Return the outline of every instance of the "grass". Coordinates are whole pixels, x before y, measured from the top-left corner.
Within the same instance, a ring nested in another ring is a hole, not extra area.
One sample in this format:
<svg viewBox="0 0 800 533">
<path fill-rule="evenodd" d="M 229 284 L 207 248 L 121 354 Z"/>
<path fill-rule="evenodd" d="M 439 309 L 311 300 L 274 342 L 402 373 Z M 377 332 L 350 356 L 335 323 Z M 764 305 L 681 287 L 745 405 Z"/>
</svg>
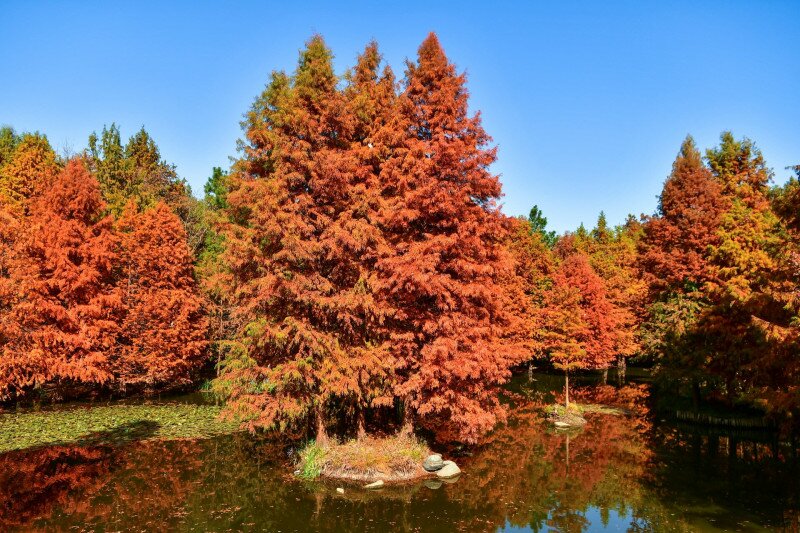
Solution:
<svg viewBox="0 0 800 533">
<path fill-rule="evenodd" d="M 360 440 L 350 440 L 342 443 L 332 440 L 323 444 L 310 441 L 300 453 L 298 467 L 301 478 L 314 479 L 320 476 L 362 481 L 373 481 L 380 479 L 387 481 L 407 480 L 426 475 L 420 465 L 430 452 L 426 444 L 412 436 L 398 435 L 389 437 L 366 437 Z"/>
<path fill-rule="evenodd" d="M 13 412 L 0 414 L 0 453 L 16 450 L 51 445 L 80 444 L 118 444 L 133 440 L 202 438 L 234 432 L 239 428 L 236 422 L 219 420 L 220 407 L 212 405 L 195 405 L 191 404 L 129 405 L 115 405 L 84 407 L 47 411 Z"/>
<path fill-rule="evenodd" d="M 299 454 L 299 476 L 304 479 L 310 480 L 318 478 L 322 473 L 325 463 L 325 458 L 329 447 L 325 446 L 317 445 L 315 441 L 311 441 Z"/>
</svg>

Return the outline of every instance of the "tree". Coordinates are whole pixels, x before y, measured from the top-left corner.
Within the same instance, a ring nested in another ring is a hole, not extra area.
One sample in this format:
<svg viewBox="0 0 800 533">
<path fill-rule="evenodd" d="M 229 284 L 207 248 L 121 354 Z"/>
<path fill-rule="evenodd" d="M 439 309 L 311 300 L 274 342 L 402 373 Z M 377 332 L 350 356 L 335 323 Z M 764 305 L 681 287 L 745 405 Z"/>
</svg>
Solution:
<svg viewBox="0 0 800 533">
<path fill-rule="evenodd" d="M 531 209 L 528 218 L 531 231 L 540 235 L 543 242 L 551 248 L 554 246 L 557 240 L 557 236 L 555 231 L 546 231 L 547 222 L 547 218 L 543 216 L 542 211 L 535 204 Z"/>
<path fill-rule="evenodd" d="M 603 281 L 593 270 L 586 255 L 579 251 L 570 249 L 569 240 L 559 243 L 561 254 L 565 254 L 554 277 L 553 288 L 548 294 L 546 312 L 548 328 L 545 344 L 549 355 L 555 367 L 564 371 L 566 378 L 565 392 L 566 406 L 569 407 L 569 372 L 579 369 L 594 369 L 605 368 L 614 358 L 614 344 L 617 325 L 613 306 L 608 300 Z"/>
<path fill-rule="evenodd" d="M 637 354 L 640 348 L 639 339 L 639 328 L 643 311 L 646 288 L 637 263 L 636 247 L 641 235 L 641 226 L 631 215 L 624 225 L 610 228 L 602 211 L 595 227 L 591 232 L 570 236 L 571 242 L 576 247 L 588 255 L 592 267 L 603 280 L 609 302 L 612 304 L 616 326 L 613 352 L 617 357 L 618 375 L 621 379 L 624 374 L 627 359 Z"/>
<path fill-rule="evenodd" d="M 350 299 L 356 306 L 349 312 L 358 317 L 362 329 L 358 334 L 359 341 L 351 344 L 352 371 L 357 378 L 358 391 L 351 400 L 357 417 L 357 433 L 361 438 L 365 433 L 365 414 L 371 409 L 394 406 L 394 375 L 398 361 L 387 347 L 386 340 L 388 335 L 383 325 L 391 311 L 387 304 L 377 297 L 376 289 L 379 285 L 376 263 L 387 251 L 387 242 L 379 224 L 383 202 L 380 179 L 382 165 L 391 157 L 396 140 L 393 122 L 397 97 L 395 77 L 388 65 L 381 70 L 382 59 L 376 42 L 372 40 L 358 58 L 355 66 L 346 76 L 348 84 L 344 91 L 346 114 L 351 124 L 349 150 L 355 166 L 347 184 L 347 199 L 340 206 L 341 213 L 334 221 L 334 227 L 340 243 L 339 262 L 348 265 L 350 282 L 343 278 L 342 286 L 346 291 L 351 286 L 359 288 Z"/>
<path fill-rule="evenodd" d="M 552 288 L 552 277 L 554 270 L 553 253 L 539 231 L 532 231 L 532 223 L 524 218 L 508 218 L 510 228 L 507 246 L 515 261 L 515 279 L 522 285 L 518 288 L 522 293 L 522 297 L 513 299 L 520 307 L 518 314 L 524 317 L 526 324 L 526 347 L 531 359 L 544 357 L 543 339 L 548 326 L 544 310 L 547 292 Z M 528 372 L 532 372 L 531 365 Z"/>
<path fill-rule="evenodd" d="M 730 132 L 723 132 L 719 147 L 707 151 L 708 165 L 732 203 L 722 218 L 718 232 L 719 240 L 709 248 L 710 269 L 714 276 L 707 286 L 712 307 L 703 319 L 703 326 L 711 335 L 712 341 L 709 367 L 722 381 L 722 389 L 728 402 L 733 402 L 738 394 L 745 393 L 756 384 L 772 384 L 774 378 L 767 369 L 774 368 L 773 354 L 779 353 L 770 344 L 776 340 L 770 331 L 789 327 L 792 313 L 773 292 L 773 280 L 783 267 L 785 242 L 779 220 L 772 210 L 768 196 L 768 185 L 772 175 L 760 152 L 749 139 L 736 141 Z"/>
<path fill-rule="evenodd" d="M 372 331 L 365 323 L 374 306 L 369 281 L 363 277 L 353 254 L 370 255 L 371 232 L 360 232 L 364 225 L 352 218 L 352 179 L 358 180 L 358 165 L 351 149 L 352 121 L 332 67 L 332 55 L 320 36 L 310 39 L 292 78 L 276 71 L 263 94 L 257 98 L 245 123 L 246 143 L 229 179 L 225 257 L 236 293 L 234 319 L 239 325 L 233 349 L 224 362 L 220 386 L 229 396 L 232 410 L 248 418 L 250 427 L 284 427 L 314 418 L 318 440 L 326 439 L 327 410 L 338 404 L 351 405 L 359 393 L 359 353 L 382 349 L 372 343 Z"/>
<path fill-rule="evenodd" d="M 0 129 L 0 167 L 2 167 L 6 162 L 10 160 L 21 139 L 12 127 L 8 126 L 2 126 Z"/>
<path fill-rule="evenodd" d="M 126 313 L 120 331 L 119 347 L 115 357 L 114 372 L 117 385 L 124 390 L 130 386 L 161 390 L 179 387 L 191 382 L 192 374 L 202 362 L 205 354 L 207 321 L 203 313 L 203 302 L 193 277 L 192 258 L 180 220 L 163 201 L 140 213 L 131 201 L 117 225 L 121 240 L 119 290 Z"/>
<path fill-rule="evenodd" d="M 388 322 L 391 349 L 400 362 L 396 393 L 405 403 L 407 429 L 412 415 L 423 421 L 436 419 L 438 428 L 465 442 L 473 442 L 492 427 L 503 412 L 497 398 L 497 388 L 509 378 L 511 366 L 530 357 L 512 334 L 521 322 L 513 315 L 500 279 L 514 270 L 513 260 L 504 246 L 506 230 L 496 202 L 501 194 L 499 180 L 487 169 L 496 157 L 496 149 L 487 147 L 490 139 L 481 126 L 480 115 L 469 116 L 465 79 L 448 60 L 435 35 L 430 34 L 419 48 L 417 62 L 408 64 L 404 90 L 397 105 L 397 132 L 403 132 L 393 157 L 383 165 L 381 177 L 385 207 L 382 223 L 391 252 L 378 262 L 381 296 L 394 311 Z"/>
<path fill-rule="evenodd" d="M 56 161 L 56 157 L 46 137 L 37 133 L 22 135 L 20 139 L 11 143 L 16 145 L 8 160 L 0 168 L 0 205 L 5 206 L 6 210 L 15 216 L 22 216 L 27 214 L 31 201 L 50 187 L 59 169 Z"/>
<path fill-rule="evenodd" d="M 700 385 L 708 380 L 709 373 L 705 363 L 707 354 L 706 339 L 698 328 L 699 321 L 711 302 L 707 290 L 715 275 L 711 265 L 709 250 L 719 243 L 719 230 L 724 215 L 730 206 L 730 199 L 723 194 L 723 187 L 703 164 L 702 158 L 691 136 L 687 136 L 682 145 L 660 195 L 657 214 L 645 220 L 639 247 L 638 262 L 648 286 L 650 304 L 641 335 L 646 352 L 658 362 L 657 372 L 671 388 L 677 388 L 683 383 L 689 383 L 696 404 L 700 397 Z"/>
<path fill-rule="evenodd" d="M 226 182 L 228 176 L 228 172 L 219 167 L 213 167 L 211 175 L 204 186 L 205 200 L 206 204 L 211 208 L 217 210 L 224 209 L 227 205 L 227 200 L 228 188 Z"/>
<path fill-rule="evenodd" d="M 673 165 L 672 172 L 666 181 L 659 199 L 658 214 L 646 220 L 640 248 L 640 262 L 652 291 L 656 293 L 680 292 L 685 294 L 699 289 L 710 280 L 708 249 L 719 242 L 717 231 L 721 223 L 723 213 L 728 209 L 729 203 L 723 195 L 722 186 L 705 166 L 691 136 L 687 136 Z"/>
<path fill-rule="evenodd" d="M 18 242 L 10 276 L 15 284 L 17 297 L 9 317 L 17 326 L 16 331 L 5 344 L 0 362 L 0 393 L 1 397 L 18 396 L 31 388 L 52 384 L 106 383 L 111 379 L 109 355 L 113 350 L 121 314 L 121 303 L 113 278 L 117 242 L 112 231 L 110 218 L 100 218 L 105 206 L 100 196 L 98 184 L 80 159 L 72 159 L 54 182 L 31 207 L 31 219 Z"/>
</svg>

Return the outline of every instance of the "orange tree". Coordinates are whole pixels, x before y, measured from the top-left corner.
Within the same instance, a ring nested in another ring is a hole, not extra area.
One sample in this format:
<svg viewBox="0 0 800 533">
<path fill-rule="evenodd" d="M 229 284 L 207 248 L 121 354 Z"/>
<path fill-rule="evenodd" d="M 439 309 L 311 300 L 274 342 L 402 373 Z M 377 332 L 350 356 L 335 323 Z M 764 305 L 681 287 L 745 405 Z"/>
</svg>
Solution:
<svg viewBox="0 0 800 533">
<path fill-rule="evenodd" d="M 17 325 L 16 333 L 6 340 L 0 360 L 0 395 L 17 396 L 32 387 L 56 384 L 106 383 L 112 378 L 109 355 L 113 350 L 122 308 L 113 277 L 117 241 L 112 229 L 112 220 L 101 216 L 105 208 L 96 180 L 90 175 L 81 159 L 72 159 L 51 186 L 31 207 L 31 220 L 22 230 L 10 270 L 10 276 L 15 285 L 16 297 L 8 319 Z"/>
<path fill-rule="evenodd" d="M 553 285 L 546 302 L 547 331 L 545 345 L 550 359 L 555 367 L 564 371 L 566 376 L 565 403 L 569 408 L 569 373 L 574 370 L 606 368 L 614 359 L 614 347 L 617 324 L 613 305 L 608 299 L 603 280 L 593 269 L 584 253 L 570 248 L 570 240 L 567 236 L 557 245 L 561 253 L 567 255 L 562 260 L 554 276 Z"/>
<path fill-rule="evenodd" d="M 466 79 L 448 60 L 435 35 L 430 34 L 420 46 L 416 62 L 409 63 L 404 88 L 396 108 L 396 132 L 400 134 L 392 157 L 382 167 L 381 177 L 384 206 L 382 222 L 390 252 L 378 261 L 380 296 L 394 312 L 387 321 L 391 348 L 399 362 L 396 395 L 404 402 L 406 430 L 416 417 L 422 422 L 435 421 L 441 435 L 472 443 L 492 427 L 503 411 L 497 399 L 497 388 L 510 377 L 509 367 L 530 357 L 514 332 L 521 326 L 501 280 L 514 271 L 514 261 L 504 245 L 507 229 L 497 203 L 502 191 L 497 177 L 487 170 L 497 155 L 478 115 L 469 116 Z"/>
<path fill-rule="evenodd" d="M 205 352 L 207 322 L 203 312 L 203 304 L 193 276 L 192 257 L 186 241 L 186 234 L 180 220 L 165 203 L 161 202 L 140 213 L 131 201 L 117 225 L 121 245 L 117 285 L 125 308 L 114 364 L 115 384 L 123 390 L 130 386 L 161 390 L 181 386 L 189 383 Z"/>
</svg>

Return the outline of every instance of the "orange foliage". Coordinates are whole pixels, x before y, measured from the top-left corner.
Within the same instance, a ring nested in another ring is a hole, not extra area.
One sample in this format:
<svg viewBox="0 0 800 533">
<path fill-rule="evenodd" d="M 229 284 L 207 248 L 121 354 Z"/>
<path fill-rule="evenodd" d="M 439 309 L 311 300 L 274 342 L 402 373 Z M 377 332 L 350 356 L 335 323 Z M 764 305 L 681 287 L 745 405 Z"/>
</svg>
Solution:
<svg viewBox="0 0 800 533">
<path fill-rule="evenodd" d="M 586 255 L 577 251 L 571 251 L 562 261 L 554 277 L 554 288 L 549 294 L 547 311 L 549 328 L 547 343 L 554 365 L 558 368 L 565 370 L 606 368 L 614 359 L 614 344 L 617 325 L 612 305 L 608 300 L 603 280 L 593 270 Z M 561 246 L 566 246 L 562 240 Z"/>
<path fill-rule="evenodd" d="M 206 344 L 202 301 L 194 286 L 192 260 L 182 223 L 164 204 L 142 214 L 130 213 L 120 224 L 122 234 L 115 231 L 97 182 L 80 158 L 71 160 L 41 195 L 28 190 L 22 198 L 26 207 L 15 216 L 0 206 L 0 361 L 0 398 L 19 398 L 39 387 L 54 391 L 54 398 L 81 391 L 141 385 L 151 388 L 171 388 L 188 382 L 192 371 L 200 363 Z"/>
<path fill-rule="evenodd" d="M 645 225 L 639 260 L 646 275 L 652 291 L 692 291 L 708 282 L 712 273 L 708 261 L 708 248 L 719 243 L 718 229 L 721 223 L 721 217 L 729 202 L 722 196 L 722 187 L 705 166 L 692 138 L 687 136 L 673 165 L 672 173 L 666 181 L 659 201 L 659 215 L 648 219 Z"/>
<path fill-rule="evenodd" d="M 202 299 L 197 292 L 192 269 L 192 257 L 187 244 L 186 233 L 180 220 L 163 201 L 139 214 L 133 203 L 129 204 L 118 224 L 121 241 L 120 274 L 117 285 L 125 307 L 125 315 L 120 331 L 119 348 L 115 356 L 114 373 L 119 386 L 144 385 L 148 387 L 171 388 L 188 383 L 206 347 L 206 320 L 202 313 Z"/>
<path fill-rule="evenodd" d="M 380 294 L 395 311 L 390 322 L 390 346 L 401 362 L 396 393 L 418 417 L 435 419 L 438 427 L 451 425 L 453 436 L 471 443 L 493 427 L 501 411 L 495 390 L 510 376 L 509 367 L 530 358 L 514 333 L 520 325 L 502 280 L 514 273 L 514 261 L 504 245 L 507 231 L 497 203 L 502 191 L 497 177 L 486 170 L 496 157 L 496 149 L 487 147 L 491 139 L 482 128 L 480 116 L 469 116 L 465 79 L 448 60 L 435 35 L 430 34 L 420 46 L 416 63 L 409 63 L 405 88 L 397 103 L 397 131 L 403 134 L 392 158 L 383 165 L 381 177 L 386 205 L 383 222 L 391 252 L 377 264 L 380 275 Z"/>
<path fill-rule="evenodd" d="M 9 160 L 0 167 L 0 206 L 4 206 L 8 211 L 17 216 L 23 215 L 27 213 L 31 201 L 49 188 L 59 170 L 55 158 L 55 154 L 44 136 L 37 134 L 25 134 Z"/>
<path fill-rule="evenodd" d="M 101 216 L 104 206 L 96 183 L 79 158 L 69 162 L 56 181 L 31 208 L 31 221 L 23 227 L 17 243 L 10 272 L 15 288 L 15 302 L 7 319 L 16 324 L 16 331 L 5 343 L 0 361 L 0 395 L 18 394 L 28 387 L 39 386 L 52 382 L 101 383 L 111 379 L 109 356 L 113 349 L 122 308 L 119 294 L 114 285 L 112 269 L 117 258 L 116 250 L 117 240 L 112 231 L 112 220 Z"/>
<path fill-rule="evenodd" d="M 311 39 L 292 78 L 277 72 L 248 115 L 244 155 L 229 178 L 225 260 L 230 270 L 238 332 L 225 361 L 220 387 L 230 396 L 231 410 L 247 416 L 251 426 L 282 427 L 316 417 L 319 437 L 323 437 L 329 411 L 356 413 L 361 421 L 365 410 L 404 401 L 407 415 L 452 425 L 458 437 L 469 441 L 491 428 L 501 411 L 495 388 L 509 376 L 509 366 L 528 357 L 522 345 L 523 329 L 509 294 L 519 289 L 512 258 L 505 248 L 508 229 L 496 203 L 501 191 L 497 178 L 486 169 L 496 157 L 478 117 L 468 117 L 465 80 L 447 60 L 434 35 L 420 47 L 418 63 L 409 66 L 404 92 L 397 96 L 393 76 L 387 68 L 379 75 L 380 56 L 374 43 L 369 45 L 341 91 L 331 65 L 331 54 L 320 37 Z"/>
</svg>

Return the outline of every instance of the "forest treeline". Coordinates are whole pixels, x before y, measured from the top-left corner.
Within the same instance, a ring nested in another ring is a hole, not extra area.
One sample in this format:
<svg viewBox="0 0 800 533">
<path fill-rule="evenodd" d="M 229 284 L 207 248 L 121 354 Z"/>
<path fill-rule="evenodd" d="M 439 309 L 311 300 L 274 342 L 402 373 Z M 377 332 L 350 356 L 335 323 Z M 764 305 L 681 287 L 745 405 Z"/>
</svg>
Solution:
<svg viewBox="0 0 800 533">
<path fill-rule="evenodd" d="M 653 215 L 634 217 L 612 228 L 601 213 L 594 228 L 555 235 L 536 206 L 527 218 L 508 217 L 500 210 L 501 184 L 490 168 L 497 153 L 477 114 L 469 114 L 466 82 L 431 33 L 399 79 L 382 60 L 376 43 L 370 43 L 343 77 L 334 72 L 331 52 L 319 35 L 309 40 L 293 73 L 274 72 L 244 118 L 238 157 L 227 172 L 216 167 L 198 201 L 143 128 L 124 144 L 115 124 L 92 136 L 80 154 L 57 156 L 44 135 L 2 128 L 0 142 L 0 397 L 12 401 L 46 394 L 53 398 L 162 391 L 191 385 L 212 368 L 214 390 L 227 399 L 229 412 L 251 429 L 312 430 L 323 440 L 329 431 L 428 427 L 444 438 L 475 443 L 506 415 L 497 394 L 515 367 L 543 360 L 562 370 L 624 368 L 628 359 L 654 366 L 660 387 L 694 400 L 749 404 L 784 414 L 798 411 L 798 275 L 800 267 L 800 181 L 772 187 L 772 173 L 753 142 L 723 132 L 719 145 L 701 153 L 690 136 L 684 140 Z"/>
</svg>

